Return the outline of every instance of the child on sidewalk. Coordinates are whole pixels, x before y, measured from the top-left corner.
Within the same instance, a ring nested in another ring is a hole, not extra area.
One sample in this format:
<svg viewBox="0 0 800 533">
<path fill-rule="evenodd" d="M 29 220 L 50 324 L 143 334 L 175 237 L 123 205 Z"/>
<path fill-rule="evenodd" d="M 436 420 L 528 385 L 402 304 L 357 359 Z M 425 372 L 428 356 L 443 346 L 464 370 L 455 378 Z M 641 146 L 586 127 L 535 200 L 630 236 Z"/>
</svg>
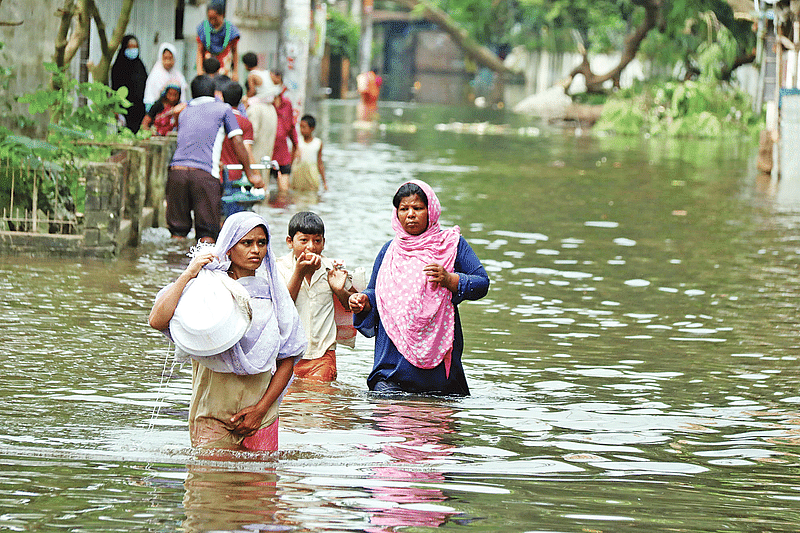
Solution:
<svg viewBox="0 0 800 533">
<path fill-rule="evenodd" d="M 312 212 L 300 212 L 293 216 L 289 223 L 286 241 L 291 251 L 277 261 L 278 271 L 286 283 L 290 294 L 294 300 L 309 343 L 302 360 L 295 365 L 294 372 L 297 377 L 325 381 L 333 381 L 337 375 L 335 354 L 337 334 L 337 327 L 335 319 L 335 298 L 344 309 L 349 311 L 348 300 L 350 295 L 356 292 L 346 270 L 322 254 L 325 244 L 323 220 Z"/>
<path fill-rule="evenodd" d="M 322 160 L 322 140 L 314 136 L 316 121 L 312 115 L 304 115 L 301 119 L 299 127 L 300 134 L 297 154 L 292 166 L 291 187 L 297 191 L 308 191 L 317 192 L 321 181 L 326 191 L 328 190 L 325 174 L 324 164 Z"/>
</svg>

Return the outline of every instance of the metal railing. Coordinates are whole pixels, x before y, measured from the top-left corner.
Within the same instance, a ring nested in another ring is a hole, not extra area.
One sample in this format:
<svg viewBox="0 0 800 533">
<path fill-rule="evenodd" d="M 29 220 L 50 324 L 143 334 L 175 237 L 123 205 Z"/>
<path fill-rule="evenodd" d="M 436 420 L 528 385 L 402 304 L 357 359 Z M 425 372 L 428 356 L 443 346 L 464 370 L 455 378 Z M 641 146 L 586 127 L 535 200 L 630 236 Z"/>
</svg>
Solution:
<svg viewBox="0 0 800 533">
<path fill-rule="evenodd" d="M 8 206 L 3 206 L 0 218 L 0 229 L 8 231 L 21 232 L 67 234 L 78 234 L 79 220 L 77 214 L 73 213 L 71 218 L 58 217 L 57 212 L 67 213 L 71 211 L 63 206 L 59 186 L 60 174 L 58 170 L 46 167 L 41 160 L 22 166 L 13 162 L 9 159 L 0 160 L 0 172 L 10 181 L 8 193 Z M 30 194 L 30 204 L 20 205 L 15 197 L 20 192 L 21 188 L 29 184 Z M 48 181 L 52 182 L 52 188 L 51 201 L 42 202 L 43 187 Z M 47 203 L 51 212 L 42 217 L 40 213 Z"/>
</svg>

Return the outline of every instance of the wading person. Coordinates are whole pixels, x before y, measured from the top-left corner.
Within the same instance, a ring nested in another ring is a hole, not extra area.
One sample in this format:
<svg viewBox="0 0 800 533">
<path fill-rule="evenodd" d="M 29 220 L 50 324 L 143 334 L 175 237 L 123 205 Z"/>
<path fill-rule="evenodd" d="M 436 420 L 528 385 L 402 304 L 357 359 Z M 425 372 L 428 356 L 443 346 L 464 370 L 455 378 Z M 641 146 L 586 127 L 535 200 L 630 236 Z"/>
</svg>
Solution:
<svg viewBox="0 0 800 533">
<path fill-rule="evenodd" d="M 247 84 L 247 116 L 253 125 L 253 143 L 252 150 L 254 161 L 259 162 L 267 158 L 271 161 L 276 138 L 278 118 L 277 111 L 274 103 L 279 92 L 280 88 L 273 83 L 269 72 L 258 69 L 258 58 L 254 53 L 249 52 L 243 55 L 243 63 L 248 71 Z M 269 170 L 264 175 L 265 179 L 269 179 Z"/>
<path fill-rule="evenodd" d="M 201 246 L 194 249 L 192 261 L 177 280 L 160 291 L 149 316 L 149 324 L 175 342 L 178 356 L 192 359 L 192 394 L 189 419 L 190 438 L 193 446 L 207 448 L 243 449 L 277 451 L 279 403 L 292 376 L 294 363 L 305 352 L 306 340 L 294 303 L 276 269 L 275 260 L 269 247 L 269 229 L 266 220 L 252 212 L 239 212 L 226 219 L 216 246 Z M 229 313 L 218 312 L 231 304 L 235 294 L 236 308 Z M 209 310 L 198 304 L 209 298 L 214 306 Z M 209 276 L 223 277 L 215 285 L 208 281 Z M 186 309 L 178 309 L 182 298 L 188 298 Z M 240 311 L 243 299 L 250 313 Z M 202 281 L 198 276 L 207 269 Z M 197 296 L 198 289 L 206 292 Z M 193 287 L 189 283 L 202 283 Z"/>
<path fill-rule="evenodd" d="M 297 377 L 322 381 L 334 381 L 337 375 L 336 358 L 337 325 L 335 321 L 335 299 L 339 302 L 344 310 L 348 311 L 348 299 L 355 291 L 346 271 L 327 257 L 322 255 L 325 246 L 324 223 L 317 214 L 310 212 L 301 212 L 294 215 L 289 223 L 286 241 L 291 251 L 278 259 L 278 270 L 285 282 L 301 317 L 301 321 L 309 342 L 308 348 L 301 361 L 297 363 L 294 370 Z"/>
<path fill-rule="evenodd" d="M 306 114 L 301 118 L 299 127 L 298 148 L 295 159 L 292 164 L 291 188 L 297 191 L 309 191 L 318 192 L 321 180 L 326 192 L 328 189 L 325 173 L 325 169 L 322 157 L 322 139 L 313 135 L 316 127 L 316 120 L 312 115 Z"/>
<path fill-rule="evenodd" d="M 293 107 L 286 93 L 287 89 L 283 84 L 283 76 L 280 71 L 272 70 L 270 75 L 274 84 L 279 87 L 280 93 L 274 98 L 274 104 L 277 116 L 277 123 L 272 158 L 279 163 L 279 171 L 272 171 L 277 175 L 278 193 L 284 193 L 289 191 L 289 177 L 291 173 L 291 165 L 297 154 L 298 144 L 298 137 Z M 291 140 L 291 149 L 288 147 Z"/>
<path fill-rule="evenodd" d="M 457 306 L 461 301 L 481 299 L 488 292 L 489 278 L 479 259 L 456 227 L 444 230 L 439 225 L 441 206 L 433 190 L 424 182 L 415 180 L 402 185 L 394 195 L 392 222 L 395 238 L 384 245 L 375 261 L 371 278 L 366 291 L 349 296 L 350 310 L 355 313 L 354 326 L 367 337 L 376 337 L 373 368 L 368 378 L 368 389 L 379 392 L 400 392 L 448 395 L 470 395 L 462 365 L 463 339 Z"/>
<path fill-rule="evenodd" d="M 263 178 L 251 169 L 247 150 L 242 139 L 242 131 L 230 106 L 214 98 L 215 84 L 214 79 L 207 76 L 198 76 L 191 83 L 192 99 L 178 117 L 178 130 L 177 145 L 168 173 L 166 192 L 166 221 L 172 237 L 186 237 L 192 227 L 192 213 L 194 213 L 195 238 L 199 241 L 214 242 L 218 235 L 221 216 L 221 189 L 219 176 L 213 174 L 215 145 L 219 131 L 222 127 L 233 144 L 233 148 L 250 182 L 257 188 L 264 188 Z"/>
</svg>

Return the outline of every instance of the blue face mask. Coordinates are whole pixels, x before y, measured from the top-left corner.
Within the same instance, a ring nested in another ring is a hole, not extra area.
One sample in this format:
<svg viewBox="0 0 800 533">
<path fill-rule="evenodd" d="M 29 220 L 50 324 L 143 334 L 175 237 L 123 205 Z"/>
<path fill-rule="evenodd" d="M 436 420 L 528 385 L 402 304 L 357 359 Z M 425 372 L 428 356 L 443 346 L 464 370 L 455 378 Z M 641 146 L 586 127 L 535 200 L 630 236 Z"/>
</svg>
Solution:
<svg viewBox="0 0 800 533">
<path fill-rule="evenodd" d="M 139 49 L 137 48 L 127 48 L 124 50 L 124 54 L 128 59 L 133 60 L 137 58 L 139 53 Z"/>
</svg>

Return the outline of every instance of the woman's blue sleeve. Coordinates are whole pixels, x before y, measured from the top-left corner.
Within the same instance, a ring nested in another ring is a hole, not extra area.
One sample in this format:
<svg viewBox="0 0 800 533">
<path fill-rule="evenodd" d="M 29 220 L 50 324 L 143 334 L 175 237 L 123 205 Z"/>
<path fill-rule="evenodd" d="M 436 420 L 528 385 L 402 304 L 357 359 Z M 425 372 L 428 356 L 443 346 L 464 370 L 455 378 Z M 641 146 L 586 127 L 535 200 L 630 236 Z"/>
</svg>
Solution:
<svg viewBox="0 0 800 533">
<path fill-rule="evenodd" d="M 489 285 L 489 277 L 477 256 L 465 239 L 462 236 L 459 241 L 458 249 L 455 263 L 454 270 L 459 276 L 459 282 L 457 292 L 453 294 L 452 303 L 456 305 L 465 300 L 477 300 L 483 297 L 487 294 Z"/>
</svg>

